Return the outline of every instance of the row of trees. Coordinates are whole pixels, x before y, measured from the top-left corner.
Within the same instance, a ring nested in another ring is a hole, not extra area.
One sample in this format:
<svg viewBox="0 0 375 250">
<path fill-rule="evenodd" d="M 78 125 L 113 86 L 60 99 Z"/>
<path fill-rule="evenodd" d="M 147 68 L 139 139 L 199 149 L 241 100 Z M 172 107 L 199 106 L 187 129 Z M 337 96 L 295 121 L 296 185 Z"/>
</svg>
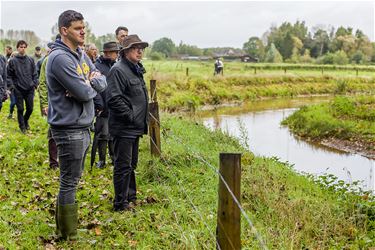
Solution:
<svg viewBox="0 0 375 250">
<path fill-rule="evenodd" d="M 359 64 L 375 63 L 375 43 L 372 43 L 366 35 L 360 30 L 355 31 L 351 28 L 338 27 L 337 31 L 334 27 L 314 27 L 311 32 L 302 20 L 292 24 L 286 21 L 278 27 L 273 26 L 260 37 L 251 37 L 244 44 L 242 49 L 228 48 L 201 48 L 181 42 L 177 46 L 170 38 L 164 37 L 153 42 L 152 46 L 146 50 L 146 56 L 152 59 L 157 60 L 176 57 L 183 55 L 196 56 L 211 56 L 221 55 L 230 50 L 236 54 L 248 54 L 262 62 L 271 62 L 278 63 L 282 62 L 297 63 L 342 64 L 353 63 Z M 38 45 L 41 40 L 33 31 L 20 30 L 22 31 L 12 30 L 4 31 L 0 29 L 0 47 L 4 47 L 5 44 L 15 44 L 16 40 L 23 39 L 28 41 L 31 46 Z M 106 41 L 116 41 L 114 32 L 101 36 L 97 36 L 92 32 L 90 24 L 86 22 L 86 43 L 95 43 L 99 49 Z M 52 40 L 58 32 L 56 23 L 52 28 Z"/>
<path fill-rule="evenodd" d="M 375 49 L 374 45 L 364 33 L 360 29 L 354 32 L 352 28 L 339 27 L 337 30 L 332 27 L 327 28 L 319 27 L 315 27 L 312 32 L 308 32 L 308 29 L 304 22 L 297 21 L 294 25 L 288 22 L 283 23 L 280 27 L 271 27 L 261 38 L 257 37 L 251 37 L 243 46 L 243 50 L 252 56 L 257 58 L 261 61 L 268 62 L 290 62 L 294 63 L 301 62 L 303 63 L 314 62 L 326 64 L 340 64 L 355 63 L 359 64 L 375 62 Z"/>
<path fill-rule="evenodd" d="M 350 63 L 363 64 L 371 63 L 375 62 L 375 43 L 372 43 L 366 35 L 360 29 L 354 32 L 352 28 L 339 27 L 337 30 L 333 27 L 314 27 L 310 33 L 304 22 L 298 21 L 294 24 L 286 22 L 278 27 L 271 27 L 269 31 L 265 32 L 261 38 L 257 37 L 252 37 L 243 45 L 242 52 L 248 54 L 262 62 L 271 62 L 278 63 L 282 62 L 295 63 L 341 64 L 346 64 Z M 211 48 L 201 49 L 196 46 L 188 45 L 181 42 L 177 47 L 171 39 L 164 37 L 154 42 L 149 55 L 152 59 L 158 59 L 172 57 L 177 55 L 204 56 L 213 56 L 216 54 L 222 54 L 222 50 L 237 50 L 233 48 Z"/>
</svg>

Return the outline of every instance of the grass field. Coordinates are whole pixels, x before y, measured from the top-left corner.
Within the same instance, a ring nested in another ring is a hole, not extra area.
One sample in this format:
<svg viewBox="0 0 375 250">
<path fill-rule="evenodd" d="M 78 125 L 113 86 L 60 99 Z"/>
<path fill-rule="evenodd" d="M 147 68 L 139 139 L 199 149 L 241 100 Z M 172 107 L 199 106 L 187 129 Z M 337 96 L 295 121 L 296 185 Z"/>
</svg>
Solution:
<svg viewBox="0 0 375 250">
<path fill-rule="evenodd" d="M 302 70 L 289 71 L 285 75 L 283 71 L 277 70 L 271 70 L 263 71 L 255 75 L 252 70 L 245 69 L 246 64 L 237 62 L 226 63 L 224 76 L 213 76 L 213 68 L 212 63 L 206 62 L 195 62 L 165 61 L 159 62 L 145 61 L 147 71 L 146 80 L 154 79 L 157 80 L 157 86 L 159 105 L 164 109 L 172 111 L 183 109 L 195 109 L 207 104 L 221 104 L 231 102 L 240 102 L 268 98 L 277 98 L 314 95 L 356 94 L 354 93 L 374 94 L 375 79 L 372 72 L 363 71 L 358 77 L 351 71 L 328 71 L 322 75 L 321 71 L 313 70 Z M 186 68 L 189 68 L 189 76 L 186 75 Z"/>
<path fill-rule="evenodd" d="M 140 161 L 137 169 L 138 193 L 141 204 L 132 212 L 115 213 L 111 210 L 113 197 L 112 176 L 112 166 L 108 165 L 105 169 L 94 169 L 90 174 L 87 158 L 85 171 L 79 186 L 77 197 L 79 205 L 79 240 L 74 243 L 56 243 L 51 240 L 54 233 L 54 214 L 59 172 L 49 169 L 47 150 L 47 124 L 36 108 L 30 122 L 31 130 L 25 135 L 19 132 L 16 121 L 6 118 L 10 102 L 6 102 L 0 114 L 0 249 L 139 249 L 215 249 L 215 239 L 218 177 L 212 168 L 218 167 L 218 156 L 220 152 L 242 152 L 242 205 L 269 249 L 367 249 L 375 244 L 375 201 L 366 193 L 356 195 L 349 192 L 349 187 L 342 183 L 327 187 L 331 177 L 327 176 L 317 178 L 300 176 L 286 163 L 279 162 L 276 158 L 254 158 L 252 154 L 240 146 L 239 142 L 218 131 L 211 132 L 197 122 L 175 115 L 161 114 L 163 159 L 154 159 L 149 156 L 149 137 L 142 138 L 140 148 Z M 258 241 L 248 223 L 242 217 L 242 249 L 260 249 Z"/>
<path fill-rule="evenodd" d="M 283 124 L 288 126 L 293 132 L 303 137 L 315 140 L 321 140 L 327 138 L 334 138 L 351 141 L 357 143 L 361 142 L 365 144 L 369 150 L 374 150 L 375 146 L 375 96 L 358 96 L 354 98 L 351 98 L 343 96 L 339 96 L 329 103 L 306 107 L 304 107 L 283 121 Z"/>
</svg>

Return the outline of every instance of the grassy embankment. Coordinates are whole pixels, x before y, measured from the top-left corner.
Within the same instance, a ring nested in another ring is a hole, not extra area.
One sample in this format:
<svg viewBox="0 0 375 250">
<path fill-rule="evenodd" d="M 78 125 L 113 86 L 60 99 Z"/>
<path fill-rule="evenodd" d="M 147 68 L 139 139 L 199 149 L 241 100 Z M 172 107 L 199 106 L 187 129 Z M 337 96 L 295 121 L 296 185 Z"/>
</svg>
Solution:
<svg viewBox="0 0 375 250">
<path fill-rule="evenodd" d="M 302 108 L 283 121 L 283 124 L 288 126 L 295 134 L 311 140 L 320 141 L 324 139 L 337 139 L 349 142 L 360 149 L 374 153 L 375 149 L 375 96 L 360 96 L 355 98 L 341 97 L 336 97 L 332 102 Z"/>
<path fill-rule="evenodd" d="M 115 213 L 111 211 L 113 195 L 112 178 L 112 166 L 108 165 L 106 169 L 94 169 L 90 174 L 87 158 L 85 171 L 80 183 L 77 198 L 79 205 L 79 241 L 72 243 L 55 243 L 50 240 L 54 232 L 54 211 L 56 196 L 58 189 L 58 171 L 49 169 L 48 164 L 46 132 L 47 128 L 46 122 L 40 115 L 36 107 L 30 123 L 31 131 L 24 135 L 19 132 L 16 121 L 6 119 L 9 102 L 6 102 L 0 115 L 0 248 L 11 249 L 40 249 L 48 245 L 49 249 L 57 248 L 98 249 L 215 249 L 215 237 L 218 179 L 211 167 L 218 165 L 218 153 L 223 152 L 242 152 L 242 205 L 270 249 L 364 249 L 375 245 L 375 202 L 366 195 L 359 196 L 348 193 L 348 187 L 341 183 L 329 188 L 323 184 L 328 181 L 326 177 L 314 180 L 296 174 L 289 166 L 274 159 L 255 158 L 239 145 L 237 141 L 219 132 L 210 132 L 200 124 L 178 117 L 162 113 L 162 142 L 163 156 L 162 160 L 152 159 L 149 154 L 148 137 L 142 139 L 140 149 L 140 160 L 137 173 L 140 204 L 134 212 Z M 242 241 L 243 249 L 259 249 L 259 245 L 246 221 L 242 219 Z M 209 162 L 212 166 L 205 164 L 200 157 Z"/>
<path fill-rule="evenodd" d="M 369 94 L 374 93 L 375 82 L 374 73 L 369 71 L 361 71 L 358 78 L 353 70 L 326 70 L 323 75 L 320 70 L 294 68 L 286 73 L 278 68 L 261 70 L 255 75 L 253 70 L 249 70 L 250 64 L 234 62 L 226 63 L 225 66 L 224 76 L 212 76 L 213 67 L 211 62 L 187 62 L 167 61 L 159 62 L 145 61 L 146 69 L 148 70 L 147 79 L 156 79 L 157 81 L 159 104 L 162 108 L 173 111 L 183 108 L 196 108 L 202 105 L 211 104 L 219 104 L 231 102 L 240 102 L 265 98 L 291 97 L 311 95 L 338 94 L 349 94 L 360 93 Z M 189 76 L 186 76 L 186 68 L 189 68 Z"/>
</svg>

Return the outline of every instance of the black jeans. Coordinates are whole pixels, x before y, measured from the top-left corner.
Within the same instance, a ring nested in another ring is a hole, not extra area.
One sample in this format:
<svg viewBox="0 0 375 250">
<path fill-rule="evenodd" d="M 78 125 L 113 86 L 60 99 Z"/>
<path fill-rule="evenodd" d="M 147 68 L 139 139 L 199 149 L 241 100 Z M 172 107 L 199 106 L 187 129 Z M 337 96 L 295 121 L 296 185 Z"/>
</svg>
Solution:
<svg viewBox="0 0 375 250">
<path fill-rule="evenodd" d="M 34 91 L 35 91 L 33 87 L 31 90 L 23 90 L 15 88 L 14 91 L 16 97 L 17 115 L 18 122 L 20 130 L 21 129 L 25 129 L 28 124 L 28 121 L 33 111 Z M 26 111 L 24 115 L 24 112 L 24 101 L 26 105 Z"/>
<path fill-rule="evenodd" d="M 137 165 L 138 159 L 139 141 L 139 137 L 135 138 L 135 139 L 119 137 L 113 137 L 114 147 L 114 158 L 115 158 L 113 179 L 114 185 L 115 196 L 114 201 L 114 210 L 120 210 L 126 208 L 129 204 L 129 202 L 136 200 L 136 184 L 135 173 L 134 171 Z"/>
<path fill-rule="evenodd" d="M 58 152 L 58 156 L 60 171 L 60 188 L 58 198 L 58 204 L 61 205 L 71 204 L 75 203 L 75 197 L 77 186 L 83 171 L 84 167 L 84 163 L 89 146 L 91 138 L 90 137 L 89 129 L 77 130 L 56 130 L 51 127 L 52 136 L 56 143 Z"/>
<path fill-rule="evenodd" d="M 12 90 L 10 96 L 10 113 L 8 114 L 12 115 L 14 111 L 14 107 L 16 104 L 17 103 L 16 98 L 14 91 L 15 90 Z"/>
</svg>

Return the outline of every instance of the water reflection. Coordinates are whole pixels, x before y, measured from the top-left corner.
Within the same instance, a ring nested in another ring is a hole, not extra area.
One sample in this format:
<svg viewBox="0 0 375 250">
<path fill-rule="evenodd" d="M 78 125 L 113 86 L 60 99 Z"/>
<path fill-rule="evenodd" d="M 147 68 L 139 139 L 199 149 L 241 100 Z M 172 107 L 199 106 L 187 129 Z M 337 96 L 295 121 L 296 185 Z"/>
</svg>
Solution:
<svg viewBox="0 0 375 250">
<path fill-rule="evenodd" d="M 281 120 L 295 111 L 295 108 L 282 108 L 282 109 L 259 111 L 253 111 L 240 114 L 232 115 L 229 108 L 225 115 L 215 111 L 216 115 L 207 118 L 203 118 L 204 125 L 212 129 L 221 129 L 229 134 L 241 139 L 245 139 L 251 151 L 258 155 L 271 157 L 275 156 L 279 158 L 283 161 L 287 161 L 294 165 L 295 170 L 299 172 L 304 172 L 319 175 L 328 174 L 332 174 L 348 183 L 356 181 L 360 181 L 364 190 L 375 190 L 375 180 L 374 176 L 375 170 L 375 161 L 359 155 L 346 153 L 319 146 L 300 140 L 291 134 L 287 128 L 280 125 Z M 245 136 L 243 129 L 247 133 Z"/>
</svg>

